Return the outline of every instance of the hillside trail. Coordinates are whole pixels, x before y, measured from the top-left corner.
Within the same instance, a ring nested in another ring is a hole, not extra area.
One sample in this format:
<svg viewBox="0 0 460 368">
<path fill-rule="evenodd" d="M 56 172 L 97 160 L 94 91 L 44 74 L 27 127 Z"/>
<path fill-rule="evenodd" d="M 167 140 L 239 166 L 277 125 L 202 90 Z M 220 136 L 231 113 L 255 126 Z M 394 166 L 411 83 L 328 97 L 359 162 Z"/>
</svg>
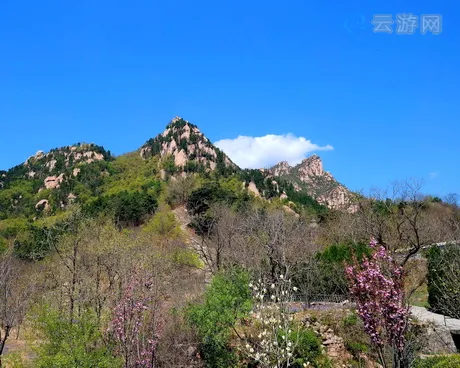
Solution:
<svg viewBox="0 0 460 368">
<path fill-rule="evenodd" d="M 186 237 L 186 243 L 188 247 L 196 252 L 200 258 L 204 266 L 201 271 L 204 272 L 205 283 L 208 284 L 212 278 L 212 274 L 211 270 L 205 260 L 203 256 L 203 249 L 206 253 L 207 250 L 203 248 L 202 242 L 200 237 L 188 226 L 191 221 L 191 217 L 187 211 L 184 205 L 182 205 L 172 210 L 176 218 L 179 223 L 182 230 Z"/>
</svg>

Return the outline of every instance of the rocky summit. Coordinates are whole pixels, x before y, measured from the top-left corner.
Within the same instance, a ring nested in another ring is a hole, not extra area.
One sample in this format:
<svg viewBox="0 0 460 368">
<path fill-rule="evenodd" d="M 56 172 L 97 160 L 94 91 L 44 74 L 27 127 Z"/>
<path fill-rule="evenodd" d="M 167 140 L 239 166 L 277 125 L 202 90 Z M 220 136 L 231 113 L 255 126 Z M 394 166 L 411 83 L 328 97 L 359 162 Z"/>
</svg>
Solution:
<svg viewBox="0 0 460 368">
<path fill-rule="evenodd" d="M 211 143 L 210 140 L 201 133 L 197 126 L 179 117 L 175 117 L 167 126 L 164 132 L 149 140 L 141 147 L 140 154 L 142 158 L 147 159 L 158 154 L 161 159 L 173 158 L 175 167 L 184 169 L 186 171 L 207 170 L 215 170 L 218 166 L 221 168 L 236 168 L 237 166 L 220 150 Z"/>
<path fill-rule="evenodd" d="M 289 165 L 286 161 L 282 161 L 268 170 L 269 176 L 285 178 L 293 184 L 296 191 L 304 190 L 321 204 L 333 209 L 337 209 L 346 210 L 353 213 L 357 208 L 353 204 L 353 195 L 346 187 L 341 184 L 328 172 L 324 170 L 321 158 L 315 154 L 305 159 L 299 164 L 293 167 Z"/>
</svg>

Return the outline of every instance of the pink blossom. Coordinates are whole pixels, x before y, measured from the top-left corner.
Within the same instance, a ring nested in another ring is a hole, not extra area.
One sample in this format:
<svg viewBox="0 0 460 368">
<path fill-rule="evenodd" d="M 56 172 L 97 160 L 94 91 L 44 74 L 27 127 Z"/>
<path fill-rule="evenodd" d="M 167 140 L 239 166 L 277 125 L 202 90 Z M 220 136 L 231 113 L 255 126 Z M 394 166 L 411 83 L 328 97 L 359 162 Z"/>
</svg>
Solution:
<svg viewBox="0 0 460 368">
<path fill-rule="evenodd" d="M 369 245 L 375 250 L 371 258 L 365 258 L 360 265 L 355 258 L 353 265 L 346 267 L 346 272 L 349 282 L 351 295 L 356 299 L 358 307 L 358 314 L 363 321 L 365 330 L 375 345 L 381 347 L 387 344 L 401 351 L 404 349 L 408 315 L 408 308 L 404 305 L 403 270 L 391 257 L 385 247 L 379 245 L 373 238 Z"/>
<path fill-rule="evenodd" d="M 142 282 L 142 278 L 135 272 L 134 272 L 121 298 L 116 305 L 114 310 L 113 317 L 108 331 L 115 339 L 118 343 L 120 352 L 126 360 L 126 364 L 138 368 L 152 368 L 162 326 L 160 322 L 155 320 L 155 312 L 158 312 L 158 306 L 143 288 L 147 284 Z"/>
</svg>

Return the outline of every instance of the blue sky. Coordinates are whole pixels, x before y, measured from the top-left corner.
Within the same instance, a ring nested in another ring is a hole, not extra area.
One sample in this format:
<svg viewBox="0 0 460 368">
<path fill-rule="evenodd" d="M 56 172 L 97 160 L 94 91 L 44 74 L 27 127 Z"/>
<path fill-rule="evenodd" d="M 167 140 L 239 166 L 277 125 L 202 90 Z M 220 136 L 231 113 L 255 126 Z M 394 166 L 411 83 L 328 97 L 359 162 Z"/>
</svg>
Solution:
<svg viewBox="0 0 460 368">
<path fill-rule="evenodd" d="M 213 141 L 236 138 L 241 135 L 265 145 L 267 135 L 292 134 L 290 138 L 303 137 L 317 147 L 332 146 L 332 150 L 315 151 L 322 157 L 326 169 L 353 190 L 383 187 L 397 179 L 420 178 L 425 180 L 424 191 L 442 196 L 452 192 L 460 193 L 459 146 L 460 124 L 460 4 L 453 1 L 330 1 L 302 0 L 276 1 L 115 1 L 21 1 L 3 0 L 0 5 L 0 169 L 6 169 L 23 161 L 35 152 L 82 141 L 97 143 L 118 154 L 134 150 L 161 131 L 172 117 L 179 115 L 196 124 Z M 421 35 L 418 28 L 413 35 L 373 33 L 373 14 L 392 14 L 394 18 L 400 13 L 443 15 L 442 33 Z M 275 149 L 271 159 L 284 158 L 284 149 Z"/>
</svg>

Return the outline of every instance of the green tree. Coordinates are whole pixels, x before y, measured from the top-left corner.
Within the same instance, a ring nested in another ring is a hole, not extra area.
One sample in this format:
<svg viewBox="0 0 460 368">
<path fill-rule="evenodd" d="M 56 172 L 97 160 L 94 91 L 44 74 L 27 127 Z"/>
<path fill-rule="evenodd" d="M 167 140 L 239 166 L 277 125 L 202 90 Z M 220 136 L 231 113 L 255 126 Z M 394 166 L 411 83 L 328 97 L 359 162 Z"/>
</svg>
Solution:
<svg viewBox="0 0 460 368">
<path fill-rule="evenodd" d="M 455 318 L 460 318 L 460 247 L 457 245 L 448 245 L 443 248 L 433 246 L 428 253 L 428 301 L 432 311 L 446 315 Z"/>
<path fill-rule="evenodd" d="M 103 368 L 122 367 L 121 361 L 112 355 L 110 346 L 104 344 L 104 340 L 96 322 L 96 317 L 94 312 L 87 310 L 77 319 L 70 322 L 67 318 L 63 317 L 59 312 L 48 307 L 43 307 L 38 313 L 37 318 L 33 321 L 42 342 L 36 350 L 37 357 L 34 363 L 36 367 L 43 368 L 65 368 L 69 367 L 82 368 Z"/>
<path fill-rule="evenodd" d="M 212 181 L 205 184 L 191 193 L 186 204 L 187 209 L 193 217 L 193 220 L 191 226 L 200 234 L 205 234 L 210 230 L 210 226 L 213 221 L 213 219 L 209 211 L 212 205 L 216 203 L 222 203 L 230 206 L 236 203 L 238 199 L 238 195 L 230 189 L 222 187 L 219 182 Z"/>
<path fill-rule="evenodd" d="M 229 347 L 229 342 L 237 321 L 247 315 L 251 308 L 251 294 L 248 286 L 249 282 L 249 276 L 247 272 L 237 269 L 232 269 L 221 272 L 215 275 L 210 285 L 205 293 L 203 303 L 191 305 L 188 309 L 187 313 L 190 323 L 195 326 L 201 339 L 201 352 L 207 367 L 216 368 L 225 368 L 230 367 L 236 362 L 236 357 Z"/>
<path fill-rule="evenodd" d="M 183 238 L 183 234 L 179 224 L 176 219 L 174 214 L 169 206 L 164 206 L 159 209 L 151 219 L 147 222 L 143 228 L 143 230 L 148 232 L 152 232 L 166 238 L 171 239 L 175 239 L 179 240 Z"/>
<path fill-rule="evenodd" d="M 161 163 L 162 168 L 169 174 L 173 174 L 177 172 L 179 170 L 178 169 L 175 164 L 175 160 L 173 155 L 169 155 L 165 157 L 164 158 Z"/>
</svg>

